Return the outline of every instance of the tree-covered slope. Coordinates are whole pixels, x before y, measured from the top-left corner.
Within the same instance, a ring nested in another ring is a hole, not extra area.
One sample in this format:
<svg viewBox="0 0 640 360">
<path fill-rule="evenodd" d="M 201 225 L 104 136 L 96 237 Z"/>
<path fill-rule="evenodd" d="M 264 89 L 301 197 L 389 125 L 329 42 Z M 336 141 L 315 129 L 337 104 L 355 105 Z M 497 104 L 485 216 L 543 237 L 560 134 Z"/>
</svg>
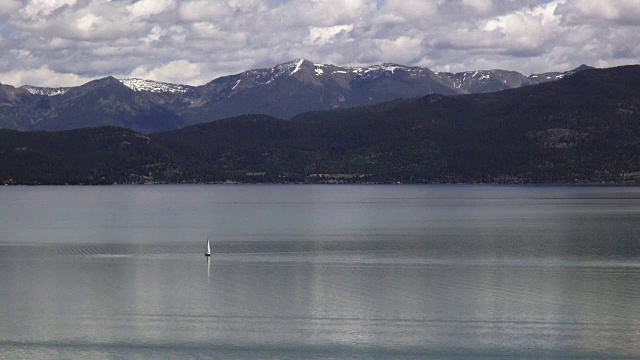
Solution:
<svg viewBox="0 0 640 360">
<path fill-rule="evenodd" d="M 57 133 L 34 133 L 0 132 L 0 179 L 4 182 L 33 183 L 36 178 L 41 182 L 128 182 L 150 181 L 163 182 L 272 181 L 336 182 L 503 182 L 554 183 L 637 182 L 640 177 L 640 65 L 600 70 L 587 70 L 557 81 L 498 93 L 452 96 L 432 95 L 412 100 L 399 100 L 373 106 L 302 114 L 291 120 L 283 120 L 263 115 L 247 115 L 145 136 L 113 128 L 103 128 Z M 126 141 L 115 135 L 120 132 L 128 133 Z"/>
</svg>

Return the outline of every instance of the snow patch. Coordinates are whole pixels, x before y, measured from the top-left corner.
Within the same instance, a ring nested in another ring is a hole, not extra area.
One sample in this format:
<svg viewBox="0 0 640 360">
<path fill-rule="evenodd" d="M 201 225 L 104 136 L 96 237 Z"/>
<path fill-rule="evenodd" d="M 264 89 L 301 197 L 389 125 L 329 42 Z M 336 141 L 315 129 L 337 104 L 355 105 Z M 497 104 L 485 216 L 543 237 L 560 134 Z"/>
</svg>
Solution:
<svg viewBox="0 0 640 360">
<path fill-rule="evenodd" d="M 297 64 L 295 69 L 289 74 L 292 75 L 300 70 L 302 65 L 304 61 L 304 59 L 300 59 Z"/>
<path fill-rule="evenodd" d="M 160 82 L 135 78 L 128 79 L 118 79 L 124 85 L 135 91 L 147 91 L 157 93 L 185 93 L 191 88 L 190 86 Z"/>
<path fill-rule="evenodd" d="M 387 65 L 382 67 L 383 70 L 391 72 L 392 74 L 400 67 L 396 66 L 391 66 Z"/>
<path fill-rule="evenodd" d="M 22 88 L 35 95 L 52 96 L 62 95 L 66 93 L 69 89 L 70 88 L 51 88 L 39 87 L 27 85 L 23 86 L 22 87 Z"/>
</svg>

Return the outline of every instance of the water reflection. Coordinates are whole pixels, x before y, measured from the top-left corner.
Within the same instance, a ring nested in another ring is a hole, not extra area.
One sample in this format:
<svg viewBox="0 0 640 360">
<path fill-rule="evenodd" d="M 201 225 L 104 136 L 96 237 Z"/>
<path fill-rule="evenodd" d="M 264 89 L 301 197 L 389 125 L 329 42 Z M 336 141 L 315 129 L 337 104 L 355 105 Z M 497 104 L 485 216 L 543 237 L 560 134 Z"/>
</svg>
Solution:
<svg viewBox="0 0 640 360">
<path fill-rule="evenodd" d="M 181 348 L 188 353 L 210 348 L 223 355 L 230 351 L 268 348 L 272 351 L 325 351 L 334 347 L 345 352 L 465 355 L 479 352 L 488 356 L 508 353 L 523 356 L 534 355 L 527 349 L 542 349 L 552 355 L 636 356 L 639 330 L 640 271 L 638 267 L 541 266 L 435 265 L 408 263 L 347 263 L 330 257 L 321 262 L 309 255 L 307 261 L 283 262 L 275 258 L 258 260 L 213 258 L 206 260 L 207 286 L 203 286 L 201 254 L 188 256 L 140 257 L 99 257 L 68 255 L 34 259 L 2 260 L 1 299 L 9 311 L 0 315 L 7 326 L 0 330 L 0 342 L 35 342 L 39 348 L 51 350 L 50 346 L 99 346 L 112 351 L 126 350 L 136 352 L 136 346 Z"/>
<path fill-rule="evenodd" d="M 611 188 L 411 187 L 140 187 L 124 189 L 131 194 L 110 198 L 113 188 L 85 192 L 19 190 L 20 196 L 0 191 L 0 324 L 0 357 L 13 358 L 332 358 L 459 358 L 478 357 L 627 358 L 640 356 L 637 346 L 640 331 L 640 250 L 635 236 L 640 230 L 638 189 Z M 215 252 L 206 259 L 206 283 L 201 240 L 216 228 Z M 61 206 L 58 214 L 40 210 L 38 196 Z M 32 227 L 14 212 L 30 218 L 43 216 L 43 224 Z M 109 221 L 96 217 L 109 213 Z M 165 222 L 177 228 L 166 231 Z"/>
<path fill-rule="evenodd" d="M 209 285 L 211 283 L 210 278 L 211 259 L 210 256 L 208 256 L 206 257 L 207 265 L 207 281 Z"/>
</svg>

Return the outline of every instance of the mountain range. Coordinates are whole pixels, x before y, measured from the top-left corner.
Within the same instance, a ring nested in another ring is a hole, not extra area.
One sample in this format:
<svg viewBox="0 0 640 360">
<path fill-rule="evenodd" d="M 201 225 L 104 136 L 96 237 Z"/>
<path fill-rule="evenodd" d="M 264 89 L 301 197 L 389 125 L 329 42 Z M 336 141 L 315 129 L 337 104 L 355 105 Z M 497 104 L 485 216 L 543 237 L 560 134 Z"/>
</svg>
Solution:
<svg viewBox="0 0 640 360">
<path fill-rule="evenodd" d="M 402 98 L 416 98 L 431 94 L 454 95 L 493 92 L 559 80 L 566 76 L 590 68 L 584 65 L 576 69 L 561 73 L 556 72 L 526 76 L 514 71 L 496 70 L 474 71 L 456 73 L 434 72 L 424 67 L 413 67 L 394 64 L 385 64 L 366 67 L 346 67 L 315 63 L 302 59 L 269 68 L 253 70 L 218 78 L 201 86 L 192 86 L 137 79 L 102 78 L 77 87 L 46 88 L 27 85 L 18 88 L 0 84 L 0 127 L 22 131 L 43 130 L 53 131 L 102 126 L 117 126 L 144 133 L 165 131 L 224 118 L 248 114 L 263 114 L 287 120 L 304 112 L 371 105 Z"/>
<path fill-rule="evenodd" d="M 476 183 L 640 183 L 640 65 L 603 69 L 591 69 L 578 72 L 555 81 L 497 92 L 450 96 L 432 94 L 418 98 L 394 100 L 376 105 L 301 113 L 287 120 L 265 115 L 244 115 L 153 134 L 144 134 L 126 128 L 104 127 L 55 132 L 0 130 L 0 184 L 32 184 L 189 183 L 234 181 L 243 182 L 273 182 Z M 117 80 L 110 79 L 114 95 L 136 93 Z M 10 100 L 19 101 L 23 93 L 16 89 Z M 79 96 L 79 89 L 70 90 L 61 96 Z"/>
</svg>

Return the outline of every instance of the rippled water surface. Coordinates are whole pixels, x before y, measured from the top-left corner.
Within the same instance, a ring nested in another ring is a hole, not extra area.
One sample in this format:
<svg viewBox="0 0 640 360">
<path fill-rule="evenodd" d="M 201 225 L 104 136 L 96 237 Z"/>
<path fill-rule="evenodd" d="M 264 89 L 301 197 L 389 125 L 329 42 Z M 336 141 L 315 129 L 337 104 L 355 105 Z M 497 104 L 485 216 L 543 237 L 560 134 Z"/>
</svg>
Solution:
<svg viewBox="0 0 640 360">
<path fill-rule="evenodd" d="M 14 187 L 0 187 L 0 358 L 122 359 L 222 358 L 226 359 L 555 358 L 639 358 L 640 350 L 640 187 L 390 186 L 215 185 L 206 186 Z M 213 253 L 209 260 L 201 254 L 209 237 Z"/>
</svg>

